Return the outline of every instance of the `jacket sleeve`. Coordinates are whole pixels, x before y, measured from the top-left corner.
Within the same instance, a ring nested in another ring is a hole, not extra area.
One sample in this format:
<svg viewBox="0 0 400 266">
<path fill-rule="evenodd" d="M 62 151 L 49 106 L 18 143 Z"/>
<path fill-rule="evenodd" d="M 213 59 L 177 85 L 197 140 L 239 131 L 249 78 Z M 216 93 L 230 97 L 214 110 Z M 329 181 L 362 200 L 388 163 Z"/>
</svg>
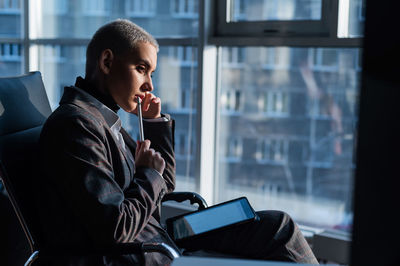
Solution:
<svg viewBox="0 0 400 266">
<path fill-rule="evenodd" d="M 115 181 L 111 155 L 108 151 L 110 145 L 107 141 L 105 129 L 96 119 L 81 115 L 66 117 L 47 122 L 43 129 L 40 142 L 44 167 L 49 184 L 55 189 L 60 197 L 64 199 L 68 209 L 73 215 L 77 221 L 81 221 L 93 242 L 100 245 L 107 245 L 118 242 L 132 242 L 146 225 L 157 206 L 161 192 L 166 189 L 165 182 L 154 169 L 146 168 L 138 168 L 134 179 L 124 193 L 119 184 Z"/>
<path fill-rule="evenodd" d="M 163 175 L 168 188 L 167 193 L 172 192 L 175 188 L 176 165 L 174 153 L 174 133 L 175 121 L 171 119 L 168 121 L 154 122 L 150 122 L 144 121 L 144 131 L 145 139 L 149 139 L 151 142 L 151 148 L 161 153 L 162 156 L 165 161 L 166 165 Z"/>
</svg>

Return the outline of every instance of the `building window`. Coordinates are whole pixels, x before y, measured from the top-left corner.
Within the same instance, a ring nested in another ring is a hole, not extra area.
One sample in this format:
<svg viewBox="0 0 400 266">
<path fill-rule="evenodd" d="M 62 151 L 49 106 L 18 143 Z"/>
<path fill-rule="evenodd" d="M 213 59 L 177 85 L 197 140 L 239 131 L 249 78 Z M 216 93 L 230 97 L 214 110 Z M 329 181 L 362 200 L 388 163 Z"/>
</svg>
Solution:
<svg viewBox="0 0 400 266">
<path fill-rule="evenodd" d="M 222 57 L 222 62 L 224 67 L 233 68 L 242 68 L 244 64 L 245 60 L 245 52 L 244 48 L 240 47 L 228 47 L 223 50 Z"/>
<path fill-rule="evenodd" d="M 358 0 L 359 4 L 358 15 L 359 21 L 363 22 L 365 21 L 366 5 L 366 0 Z"/>
<path fill-rule="evenodd" d="M 185 88 L 181 88 L 180 92 L 180 106 L 179 106 L 181 110 L 190 110 L 194 109 L 194 101 L 195 97 L 192 95 L 196 92 L 193 90 L 192 90 Z"/>
<path fill-rule="evenodd" d="M 0 59 L 3 61 L 9 61 L 7 62 L 14 61 L 21 61 L 21 45 L 19 44 L 11 44 L 3 43 L 1 44 L 0 45 Z"/>
<path fill-rule="evenodd" d="M 43 3 L 42 3 L 45 8 L 43 10 L 45 14 L 50 15 L 59 15 L 66 14 L 68 10 L 68 1 L 66 0 L 59 0 L 55 1 L 51 0 L 43 0 Z"/>
<path fill-rule="evenodd" d="M 0 0 L 0 14 L 14 14 L 19 13 L 21 12 L 20 8 L 21 8 L 20 4 L 20 0 Z"/>
<path fill-rule="evenodd" d="M 185 66 L 192 67 L 197 65 L 197 49 L 191 46 L 172 46 L 174 47 L 170 47 L 169 52 L 170 53 L 169 57 L 173 65 Z"/>
<path fill-rule="evenodd" d="M 66 49 L 64 46 L 58 45 L 46 45 L 42 48 L 44 49 L 43 54 L 44 52 L 44 60 L 48 62 L 62 63 L 66 61 Z"/>
<path fill-rule="evenodd" d="M 228 142 L 226 144 L 225 155 L 225 159 L 230 162 L 238 162 L 241 160 L 243 152 L 243 142 L 241 137 L 236 136 L 232 136 L 228 138 Z"/>
<path fill-rule="evenodd" d="M 283 163 L 287 162 L 288 154 L 288 141 L 283 139 L 276 139 L 271 138 L 267 139 L 263 139 L 258 141 L 256 156 L 256 160 L 260 163 Z"/>
<path fill-rule="evenodd" d="M 171 1 L 172 5 L 172 14 L 174 17 L 185 18 L 197 18 L 198 16 L 198 4 L 199 0 L 173 0 Z"/>
<path fill-rule="evenodd" d="M 267 91 L 261 93 L 259 98 L 258 99 L 258 107 L 260 112 L 265 113 L 269 116 L 288 116 L 289 114 L 289 110 L 290 96 L 289 92 L 285 91 Z"/>
<path fill-rule="evenodd" d="M 242 20 L 246 20 L 247 17 L 246 12 L 246 1 L 244 0 L 237 0 L 233 2 L 234 6 L 234 16 L 235 20 L 239 21 Z"/>
<path fill-rule="evenodd" d="M 175 134 L 175 156 L 179 159 L 187 159 L 188 157 L 191 159 L 193 155 L 194 143 L 194 141 L 193 136 L 189 136 L 187 132 L 188 131 L 183 131 L 177 130 Z"/>
<path fill-rule="evenodd" d="M 274 70 L 287 69 L 290 67 L 291 63 L 290 59 L 291 57 L 290 53 L 291 49 L 284 47 L 275 48 L 271 47 L 267 47 L 269 48 L 264 48 L 262 51 L 261 57 L 262 61 L 262 67 L 265 69 Z"/>
<path fill-rule="evenodd" d="M 310 48 L 310 64 L 312 65 L 312 69 L 315 71 L 328 72 L 337 72 L 339 66 L 338 61 L 338 53 L 337 49 L 329 48 Z"/>
<path fill-rule="evenodd" d="M 135 17 L 151 17 L 155 16 L 156 12 L 156 1 L 154 0 L 128 0 L 124 3 L 126 3 L 126 13 L 128 16 Z"/>
<path fill-rule="evenodd" d="M 109 15 L 110 11 L 110 1 L 108 0 L 84 0 L 82 1 L 83 7 L 83 12 L 85 15 L 92 16 L 100 16 Z"/>
<path fill-rule="evenodd" d="M 241 111 L 242 109 L 242 101 L 243 101 L 242 97 L 243 93 L 239 90 L 235 90 L 231 89 L 221 93 L 220 97 L 221 109 L 226 112 L 233 113 L 237 113 Z"/>
<path fill-rule="evenodd" d="M 264 0 L 264 4 L 263 8 L 264 14 L 263 16 L 265 20 L 288 20 L 293 19 L 295 12 L 295 4 L 296 4 L 294 0 Z"/>
</svg>

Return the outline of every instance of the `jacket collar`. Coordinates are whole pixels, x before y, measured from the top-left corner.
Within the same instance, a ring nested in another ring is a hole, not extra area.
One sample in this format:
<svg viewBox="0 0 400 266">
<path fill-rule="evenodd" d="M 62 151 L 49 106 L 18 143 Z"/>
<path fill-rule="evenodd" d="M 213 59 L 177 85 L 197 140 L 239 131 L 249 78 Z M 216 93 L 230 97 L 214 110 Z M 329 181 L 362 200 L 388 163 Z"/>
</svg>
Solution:
<svg viewBox="0 0 400 266">
<path fill-rule="evenodd" d="M 120 120 L 118 115 L 113 111 L 97 99 L 85 91 L 75 86 L 65 87 L 63 96 L 60 101 L 60 105 L 65 104 L 73 104 L 89 111 L 93 113 L 99 112 L 104 119 L 108 126 L 111 128 L 116 125 L 120 125 Z"/>
</svg>

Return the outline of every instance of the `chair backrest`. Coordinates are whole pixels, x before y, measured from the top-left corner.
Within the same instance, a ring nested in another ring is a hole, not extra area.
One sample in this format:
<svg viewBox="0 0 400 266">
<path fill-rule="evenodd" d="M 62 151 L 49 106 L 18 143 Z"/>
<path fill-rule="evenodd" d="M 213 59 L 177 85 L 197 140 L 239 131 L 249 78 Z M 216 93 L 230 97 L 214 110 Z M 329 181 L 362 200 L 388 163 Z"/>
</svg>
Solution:
<svg viewBox="0 0 400 266">
<path fill-rule="evenodd" d="M 51 112 L 51 110 L 40 72 L 30 72 L 32 73 L 17 77 L 0 78 L 0 150 L 1 176 L 3 180 L 11 201 L 22 225 L 32 249 L 37 245 L 37 240 L 40 236 L 37 216 L 34 198 L 35 188 L 34 178 L 39 174 L 37 160 L 38 154 L 38 142 L 42 126 Z"/>
</svg>

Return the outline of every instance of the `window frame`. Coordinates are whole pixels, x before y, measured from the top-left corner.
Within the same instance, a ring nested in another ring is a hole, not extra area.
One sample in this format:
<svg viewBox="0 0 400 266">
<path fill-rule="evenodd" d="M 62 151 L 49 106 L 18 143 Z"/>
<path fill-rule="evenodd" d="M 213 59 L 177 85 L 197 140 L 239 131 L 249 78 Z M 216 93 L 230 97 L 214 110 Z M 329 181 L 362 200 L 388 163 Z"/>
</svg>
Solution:
<svg viewBox="0 0 400 266">
<path fill-rule="evenodd" d="M 266 21 L 268 20 L 260 21 L 244 21 L 246 22 L 238 21 L 231 21 L 230 17 L 233 10 L 229 10 L 228 7 L 234 8 L 233 2 L 234 0 L 223 0 L 218 1 L 217 14 L 217 35 L 224 36 L 231 36 L 235 35 L 246 36 L 278 36 L 283 37 L 304 35 L 305 34 L 317 36 L 323 36 L 329 34 L 328 21 L 331 19 L 328 11 L 331 4 L 330 0 L 321 0 L 321 20 L 279 20 L 281 21 L 274 20 Z"/>
</svg>

